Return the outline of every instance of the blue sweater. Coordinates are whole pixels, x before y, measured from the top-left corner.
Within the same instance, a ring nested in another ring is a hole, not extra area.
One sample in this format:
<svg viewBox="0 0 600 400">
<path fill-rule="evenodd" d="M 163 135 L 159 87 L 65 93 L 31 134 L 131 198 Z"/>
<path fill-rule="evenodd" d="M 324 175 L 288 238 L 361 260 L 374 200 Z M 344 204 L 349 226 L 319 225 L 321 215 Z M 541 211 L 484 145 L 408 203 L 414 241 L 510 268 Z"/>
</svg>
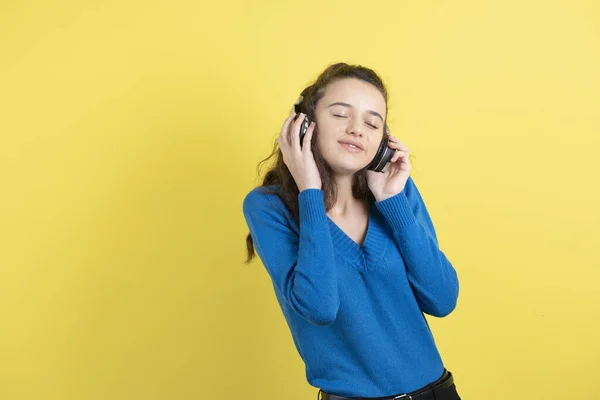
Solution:
<svg viewBox="0 0 600 400">
<path fill-rule="evenodd" d="M 413 179 L 409 178 L 403 191 L 388 199 L 370 204 L 367 234 L 362 247 L 353 241 L 326 215 L 323 190 L 307 189 L 299 193 L 299 225 L 277 195 L 265 193 L 259 186 L 248 193 L 243 202 L 243 211 L 258 255 L 271 278 L 276 296 L 292 335 L 295 346 L 304 363 L 308 383 L 327 392 L 343 396 L 377 397 L 414 391 L 439 378 L 443 373 L 444 365 L 423 312 L 438 317 L 444 317 L 454 310 L 457 302 L 459 287 L 456 271 L 439 247 L 433 224 Z M 267 188 L 278 190 L 277 185 Z"/>
</svg>

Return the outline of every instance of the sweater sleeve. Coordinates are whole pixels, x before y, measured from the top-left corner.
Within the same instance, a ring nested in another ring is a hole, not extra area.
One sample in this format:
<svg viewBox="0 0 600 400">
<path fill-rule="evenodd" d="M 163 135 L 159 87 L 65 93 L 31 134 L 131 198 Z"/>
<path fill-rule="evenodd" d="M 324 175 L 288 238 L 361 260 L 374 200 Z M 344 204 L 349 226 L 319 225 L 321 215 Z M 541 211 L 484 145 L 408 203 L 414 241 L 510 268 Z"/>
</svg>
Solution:
<svg viewBox="0 0 600 400">
<path fill-rule="evenodd" d="M 282 293 L 288 305 L 302 317 L 315 325 L 330 325 L 336 318 L 340 305 L 333 246 L 324 204 L 324 192 L 319 189 L 306 189 L 299 193 L 299 230 L 289 224 L 291 218 L 282 201 L 275 195 L 264 194 L 255 189 L 246 196 L 243 203 L 243 212 L 257 253 L 270 276 L 276 289 Z"/>
<path fill-rule="evenodd" d="M 418 303 L 422 311 L 432 316 L 443 317 L 449 314 L 455 309 L 458 297 L 459 285 L 457 274 L 453 266 L 439 247 L 437 238 L 433 223 L 413 179 L 410 176 L 403 191 L 392 197 L 376 203 L 378 207 L 392 228 L 394 238 L 405 261 L 407 268 L 407 275 Z"/>
</svg>

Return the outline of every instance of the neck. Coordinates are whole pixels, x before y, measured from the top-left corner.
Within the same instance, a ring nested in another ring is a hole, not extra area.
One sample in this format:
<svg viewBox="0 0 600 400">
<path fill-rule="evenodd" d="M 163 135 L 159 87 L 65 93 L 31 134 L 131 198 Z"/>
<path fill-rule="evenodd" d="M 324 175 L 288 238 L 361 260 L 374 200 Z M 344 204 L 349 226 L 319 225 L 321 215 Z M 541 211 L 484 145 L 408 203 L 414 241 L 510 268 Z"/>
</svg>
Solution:
<svg viewBox="0 0 600 400">
<path fill-rule="evenodd" d="M 336 176 L 335 180 L 337 188 L 337 199 L 331 211 L 334 215 L 342 215 L 354 212 L 356 208 L 362 206 L 362 202 L 358 199 L 354 198 L 352 191 L 353 175 Z"/>
</svg>

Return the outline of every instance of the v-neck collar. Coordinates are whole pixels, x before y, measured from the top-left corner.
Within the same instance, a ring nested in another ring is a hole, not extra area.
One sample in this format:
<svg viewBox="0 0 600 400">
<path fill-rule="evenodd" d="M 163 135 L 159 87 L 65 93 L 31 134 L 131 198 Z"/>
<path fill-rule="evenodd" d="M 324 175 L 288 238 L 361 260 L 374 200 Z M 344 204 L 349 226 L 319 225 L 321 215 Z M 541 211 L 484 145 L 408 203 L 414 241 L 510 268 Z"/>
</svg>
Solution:
<svg viewBox="0 0 600 400">
<path fill-rule="evenodd" d="M 373 204 L 369 201 L 369 207 L 367 229 L 364 240 L 361 246 L 351 238 L 327 215 L 330 228 L 334 249 L 338 255 L 346 260 L 346 261 L 356 265 L 364 265 L 367 261 L 371 262 L 376 260 L 383 255 L 385 248 L 386 241 L 384 228 L 382 224 L 381 218 Z"/>
</svg>

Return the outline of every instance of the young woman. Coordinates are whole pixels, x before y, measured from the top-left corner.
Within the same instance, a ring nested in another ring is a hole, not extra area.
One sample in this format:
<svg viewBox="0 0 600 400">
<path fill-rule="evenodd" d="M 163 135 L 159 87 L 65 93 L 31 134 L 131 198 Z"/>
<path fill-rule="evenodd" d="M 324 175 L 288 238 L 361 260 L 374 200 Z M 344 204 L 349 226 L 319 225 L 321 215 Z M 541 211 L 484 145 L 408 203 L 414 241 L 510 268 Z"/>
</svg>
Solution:
<svg viewBox="0 0 600 400">
<path fill-rule="evenodd" d="M 299 104 L 306 114 L 292 112 L 285 121 L 272 156 L 276 156 L 276 162 L 266 175 L 262 185 L 249 192 L 243 202 L 243 212 L 250 231 L 247 238 L 248 262 L 254 257 L 254 248 L 271 277 L 275 293 L 290 329 L 297 350 L 305 364 L 308 383 L 318 389 L 317 397 L 327 400 L 367 398 L 424 400 L 460 399 L 451 373 L 445 368 L 424 314 L 442 318 L 452 312 L 457 302 L 459 285 L 456 271 L 439 247 L 433 224 L 415 183 L 410 176 L 409 148 L 387 132 L 387 91 L 381 79 L 372 69 L 338 62 L 330 66 L 304 91 Z M 370 168 L 381 143 L 395 151 L 382 172 Z M 305 115 L 311 122 L 301 142 L 300 131 Z"/>
</svg>

